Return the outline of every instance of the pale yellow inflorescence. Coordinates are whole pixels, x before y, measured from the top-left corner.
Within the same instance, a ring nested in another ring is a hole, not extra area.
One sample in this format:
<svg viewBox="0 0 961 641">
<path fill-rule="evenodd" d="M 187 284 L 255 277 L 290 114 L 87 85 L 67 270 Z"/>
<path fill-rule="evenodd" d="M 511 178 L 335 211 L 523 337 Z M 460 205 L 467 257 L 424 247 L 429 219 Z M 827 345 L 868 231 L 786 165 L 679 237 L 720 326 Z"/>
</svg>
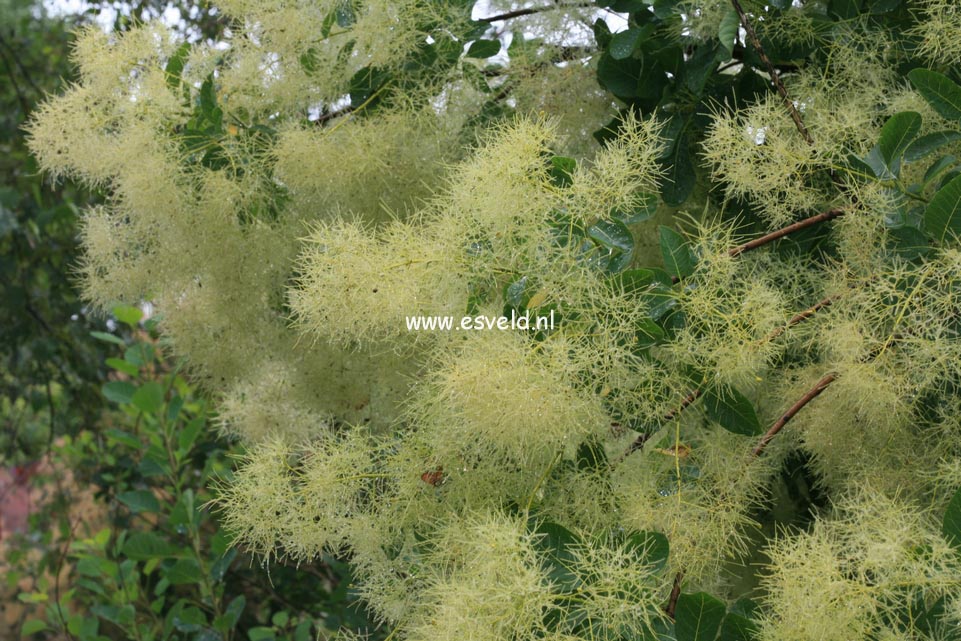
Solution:
<svg viewBox="0 0 961 641">
<path fill-rule="evenodd" d="M 664 296 L 596 267 L 605 252 L 578 234 L 601 221 L 646 209 L 663 184 L 665 116 L 622 115 L 618 135 L 600 147 L 590 135 L 619 111 L 595 82 L 596 56 L 568 44 L 590 32 L 595 9 L 574 3 L 520 17 L 509 34 L 496 24 L 486 34 L 514 43 L 507 56 L 485 62 L 461 57 L 438 73 L 408 63 L 431 41 L 458 53 L 475 34 L 463 2 L 228 1 L 219 4 L 232 23 L 224 43 L 186 48 L 164 27 L 148 23 L 112 36 L 88 28 L 77 37 L 79 82 L 40 108 L 29 129 L 32 148 L 50 177 L 76 179 L 106 191 L 106 201 L 83 214 L 81 279 L 85 297 L 100 310 L 119 300 L 156 302 L 166 343 L 219 403 L 219 426 L 250 448 L 221 492 L 224 526 L 259 555 L 306 561 L 325 553 L 351 554 L 357 586 L 375 618 L 406 639 L 552 639 L 649 637 L 659 625 L 675 573 L 684 573 L 684 591 L 723 589 L 726 569 L 749 553 L 771 480 L 790 448 L 800 449 L 836 506 L 804 532 L 784 532 L 771 547 L 761 640 L 908 638 L 885 616 L 905 594 L 944 598 L 953 620 L 961 620 L 958 558 L 933 522 L 961 482 L 958 404 L 961 255 L 949 242 L 909 261 L 893 247 L 891 227 L 904 208 L 887 184 L 856 180 L 842 170 L 850 154 L 865 157 L 887 116 L 909 109 L 923 115 L 923 134 L 950 128 L 899 76 L 892 37 L 863 25 L 837 22 L 826 67 L 782 78 L 814 142 L 805 141 L 774 92 L 733 111 L 715 104 L 699 153 L 718 190 L 699 185 L 694 199 L 702 210 L 683 235 L 697 265 Z M 759 459 L 750 454 L 758 439 L 726 432 L 698 405 L 678 414 L 681 398 L 706 387 L 741 390 L 768 425 L 828 372 L 835 378 Z M 845 215 L 821 230 L 826 255 L 807 259 L 784 245 L 731 256 L 741 240 L 728 212 L 743 205 L 771 229 L 838 205 Z M 409 332 L 404 319 L 413 316 L 499 316 L 509 307 L 560 319 L 550 331 Z M 941 65 L 958 62 L 960 20 L 952 2 L 921 2 L 920 54 Z M 761 21 L 760 34 L 805 44 L 824 38 L 820 3 L 804 3 Z M 685 36 L 706 44 L 734 14 L 721 0 L 683 2 Z M 574 532 L 567 569 L 578 581 L 573 593 L 556 577 L 535 525 L 550 522 Z M 663 569 L 630 541 L 641 530 L 666 535 L 671 553 Z M 349 95 L 354 74 L 371 66 L 392 75 L 393 81 L 360 98 Z M 187 135 L 198 104 L 214 102 L 222 120 L 211 136 Z M 638 248 L 656 246 L 657 225 L 648 220 L 630 226 Z M 552 155 L 571 155 L 577 165 L 565 183 L 550 175 Z M 833 304 L 800 324 L 793 315 L 828 296 Z M 921 181 L 926 164 L 905 162 L 904 180 Z M 635 249 L 626 267 L 645 267 L 650 257 Z M 659 202 L 656 220 L 672 220 L 673 210 Z M 508 118 L 495 118 L 483 108 L 491 99 Z M 769 12 L 763 3 L 745 2 L 750 13 Z M 183 83 L 165 70 L 179 60 Z M 489 11 L 510 10 L 515 3 L 491 2 Z M 627 454 L 639 432 L 647 443 Z"/>
</svg>

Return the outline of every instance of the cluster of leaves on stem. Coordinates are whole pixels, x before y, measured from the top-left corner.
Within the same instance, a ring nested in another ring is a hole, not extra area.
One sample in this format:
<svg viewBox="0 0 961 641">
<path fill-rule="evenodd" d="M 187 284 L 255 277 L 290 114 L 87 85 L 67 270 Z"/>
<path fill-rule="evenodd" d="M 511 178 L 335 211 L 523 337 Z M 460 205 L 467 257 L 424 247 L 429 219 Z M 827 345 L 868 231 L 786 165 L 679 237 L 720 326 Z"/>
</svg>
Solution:
<svg viewBox="0 0 961 641">
<path fill-rule="evenodd" d="M 104 641 L 122 639 L 179 641 L 188 639 L 308 641 L 323 632 L 334 633 L 342 624 L 359 629 L 370 625 L 348 598 L 349 571 L 330 556 L 299 570 L 280 565 L 269 575 L 236 547 L 209 509 L 211 480 L 230 473 L 230 456 L 239 453 L 208 428 L 209 410 L 206 402 L 161 355 L 154 335 L 155 321 L 141 322 L 141 309 L 119 305 L 111 311 L 133 338 L 128 341 L 113 333 L 94 332 L 116 354 L 105 361 L 113 373 L 101 391 L 110 405 L 99 425 L 58 442 L 51 452 L 44 472 L 33 478 L 34 485 L 57 488 L 40 510 L 31 515 L 33 533 L 12 536 L 5 549 L 8 587 L 20 587 L 18 598 L 25 609 L 16 632 L 25 637 Z M 88 486 L 94 489 L 93 499 L 83 499 L 84 512 L 77 512 L 72 504 L 85 495 Z"/>
</svg>

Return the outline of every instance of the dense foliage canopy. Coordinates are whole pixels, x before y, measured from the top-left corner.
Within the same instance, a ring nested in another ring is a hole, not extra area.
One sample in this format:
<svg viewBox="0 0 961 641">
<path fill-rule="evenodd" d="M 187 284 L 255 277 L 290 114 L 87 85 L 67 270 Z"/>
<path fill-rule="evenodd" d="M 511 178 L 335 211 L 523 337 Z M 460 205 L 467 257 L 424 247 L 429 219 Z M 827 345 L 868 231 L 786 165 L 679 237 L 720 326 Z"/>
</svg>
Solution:
<svg viewBox="0 0 961 641">
<path fill-rule="evenodd" d="M 350 557 L 358 591 L 393 637 L 408 639 L 762 639 L 766 640 L 957 639 L 961 618 L 961 339 L 961 85 L 961 11 L 949 0 L 722 1 L 718 0 L 511 3 L 413 0 L 225 0 L 216 4 L 228 24 L 221 39 L 187 44 L 158 21 L 136 25 L 121 35 L 86 29 L 75 48 L 80 80 L 43 107 L 30 126 L 30 145 L 47 174 L 105 190 L 105 202 L 84 212 L 82 278 L 85 299 L 100 309 L 147 300 L 156 304 L 165 343 L 218 405 L 221 426 L 250 446 L 238 471 L 222 481 L 220 505 L 237 542 L 266 556 L 304 561 L 329 552 Z M 408 316 L 510 316 L 527 312 L 558 319 L 551 329 L 411 332 Z M 811 511 L 790 521 L 767 508 L 795 470 L 813 483 Z"/>
</svg>

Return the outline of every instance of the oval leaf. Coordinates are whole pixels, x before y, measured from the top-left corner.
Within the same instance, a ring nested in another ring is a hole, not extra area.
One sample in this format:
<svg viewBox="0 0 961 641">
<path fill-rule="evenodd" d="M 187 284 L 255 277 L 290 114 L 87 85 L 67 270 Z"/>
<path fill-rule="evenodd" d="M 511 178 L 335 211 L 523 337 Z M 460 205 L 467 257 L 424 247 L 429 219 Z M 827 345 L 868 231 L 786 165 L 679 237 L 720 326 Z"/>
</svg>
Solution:
<svg viewBox="0 0 961 641">
<path fill-rule="evenodd" d="M 145 384 L 135 391 L 130 401 L 139 409 L 148 414 L 156 413 L 162 407 L 164 400 L 164 391 L 161 385 L 156 382 L 152 381 Z"/>
<path fill-rule="evenodd" d="M 682 204 L 690 195 L 696 183 L 696 172 L 690 151 L 686 132 L 688 123 L 681 117 L 676 115 L 665 128 L 664 138 L 668 141 L 667 152 L 660 160 L 664 172 L 664 179 L 661 186 L 661 195 L 665 203 L 676 206 Z"/>
<path fill-rule="evenodd" d="M 113 381 L 105 384 L 102 388 L 103 396 L 108 400 L 121 404 L 130 403 L 136 390 L 131 383 L 124 381 Z"/>
<path fill-rule="evenodd" d="M 907 147 L 904 153 L 904 159 L 909 162 L 913 162 L 925 157 L 937 149 L 947 144 L 961 139 L 961 131 L 954 131 L 948 130 L 929 134 L 916 139 Z"/>
<path fill-rule="evenodd" d="M 135 560 L 148 560 L 152 558 L 164 558 L 172 556 L 178 551 L 159 536 L 150 532 L 136 532 L 129 537 L 124 544 L 123 549 L 123 553 L 129 558 Z"/>
<path fill-rule="evenodd" d="M 907 76 L 922 96 L 938 114 L 949 120 L 961 120 L 961 87 L 942 74 L 925 69 L 914 69 Z"/>
<path fill-rule="evenodd" d="M 878 147 L 886 166 L 895 172 L 901 156 L 917 135 L 921 128 L 922 118 L 918 112 L 900 112 L 890 117 L 881 130 Z"/>
<path fill-rule="evenodd" d="M 119 321 L 134 328 L 138 325 L 143 316 L 142 310 L 136 307 L 121 305 L 113 308 L 112 311 L 115 318 Z"/>
<path fill-rule="evenodd" d="M 643 531 L 634 533 L 629 536 L 627 541 L 628 547 L 639 555 L 649 564 L 653 566 L 658 570 L 663 569 L 666 565 L 669 555 L 670 546 L 667 537 L 660 532 L 652 531 Z"/>
<path fill-rule="evenodd" d="M 723 602 L 705 593 L 701 592 L 694 594 L 682 594 L 678 597 L 675 613 L 675 632 L 677 641 L 713 641 L 717 635 L 725 614 L 726 608 Z"/>
<path fill-rule="evenodd" d="M 719 424 L 725 429 L 733 433 L 749 436 L 760 435 L 763 430 L 752 404 L 745 396 L 732 387 L 709 387 L 704 394 L 704 402 L 705 410 L 709 418 Z"/>
<path fill-rule="evenodd" d="M 481 39 L 473 42 L 468 49 L 465 57 L 476 58 L 488 58 L 497 55 L 501 48 L 501 42 L 498 40 L 489 40 Z"/>
<path fill-rule="evenodd" d="M 135 490 L 121 493 L 117 496 L 118 500 L 129 508 L 133 513 L 148 512 L 160 512 L 160 503 L 152 492 L 144 490 Z"/>
<path fill-rule="evenodd" d="M 546 556 L 548 563 L 548 576 L 561 591 L 570 592 L 577 588 L 580 581 L 577 575 L 571 568 L 574 561 L 573 549 L 579 542 L 576 536 L 564 527 L 551 522 L 539 522 L 533 530 L 539 536 L 534 545 L 536 550 Z"/>
<path fill-rule="evenodd" d="M 740 26 L 740 22 L 738 14 L 733 8 L 729 8 L 727 12 L 722 19 L 718 28 L 718 35 L 721 47 L 726 55 L 725 60 L 730 60 L 733 56 L 733 50 L 736 43 Z"/>
<path fill-rule="evenodd" d="M 678 278 L 684 278 L 693 274 L 697 261 L 696 256 L 681 234 L 666 226 L 659 226 L 659 238 L 660 248 L 667 272 Z"/>
<path fill-rule="evenodd" d="M 624 31 L 619 32 L 613 35 L 608 49 L 610 54 L 614 59 L 621 60 L 628 58 L 632 55 L 637 48 L 641 40 L 642 30 L 638 27 L 632 27 Z"/>
<path fill-rule="evenodd" d="M 951 235 L 956 236 L 961 235 L 961 174 L 943 186 L 934 196 L 925 210 L 923 223 L 925 232 L 942 243 Z"/>
</svg>

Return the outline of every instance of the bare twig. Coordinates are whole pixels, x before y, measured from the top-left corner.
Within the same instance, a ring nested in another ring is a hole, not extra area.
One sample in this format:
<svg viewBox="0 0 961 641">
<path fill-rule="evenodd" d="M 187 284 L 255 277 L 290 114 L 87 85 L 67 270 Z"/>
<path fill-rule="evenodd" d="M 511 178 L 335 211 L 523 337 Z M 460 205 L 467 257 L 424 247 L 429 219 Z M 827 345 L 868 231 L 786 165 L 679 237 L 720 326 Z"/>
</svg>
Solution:
<svg viewBox="0 0 961 641">
<path fill-rule="evenodd" d="M 812 226 L 844 215 L 845 211 L 841 209 L 835 208 L 807 218 L 782 228 L 758 238 L 733 248 L 728 253 L 732 258 L 746 252 L 757 248 L 779 239 L 790 234 Z"/>
<path fill-rule="evenodd" d="M 781 80 L 775 67 L 767 55 L 758 37 L 739 0 L 731 0 L 732 5 L 739 17 L 741 25 L 745 30 L 748 39 L 765 65 L 773 83 L 782 99 L 796 127 L 803 138 L 809 145 L 813 145 L 814 141 L 804 123 L 799 111 L 789 96 Z"/>
<path fill-rule="evenodd" d="M 672 421 L 699 398 L 703 392 L 703 388 L 697 388 L 687 395 L 682 401 L 679 407 L 666 413 L 663 418 L 665 423 Z M 652 436 L 653 432 L 644 432 L 639 435 L 631 444 L 623 454 L 615 460 L 615 464 L 619 463 L 628 456 L 636 451 L 641 450 L 648 439 Z"/>
<path fill-rule="evenodd" d="M 731 249 L 728 253 L 733 257 L 772 242 L 791 233 L 843 215 L 845 211 L 838 209 L 832 209 L 793 224 L 754 240 Z M 833 304 L 843 294 L 834 294 L 823 299 L 792 317 L 785 325 L 776 329 L 757 342 L 763 344 L 779 337 L 789 328 L 794 326 L 813 316 L 820 310 Z M 704 393 L 704 387 L 700 386 L 689 393 L 682 401 L 678 408 L 667 413 L 663 417 L 665 422 L 669 422 L 675 419 Z M 651 435 L 648 431 L 639 435 L 619 458 L 614 461 L 615 465 L 642 448 Z M 679 282 L 680 278 L 674 277 L 673 282 Z"/>
<path fill-rule="evenodd" d="M 509 11 L 501 14 L 478 19 L 481 22 L 492 23 L 535 14 L 557 9 L 574 8 L 585 8 L 593 6 L 593 2 L 585 2 L 567 3 L 555 2 L 554 4 L 537 7 L 526 8 Z"/>
<path fill-rule="evenodd" d="M 777 338 L 788 329 L 811 317 L 822 309 L 831 305 L 843 295 L 839 293 L 824 298 L 808 308 L 800 312 L 791 318 L 784 326 L 777 328 L 764 338 L 762 342 L 768 342 Z"/>
<path fill-rule="evenodd" d="M 845 209 L 835 208 L 799 221 L 732 248 L 728 252 L 729 256 L 736 257 L 744 253 L 761 247 L 793 233 L 824 222 L 843 216 L 845 213 Z M 680 282 L 680 277 L 672 276 L 671 280 L 674 285 Z"/>
<path fill-rule="evenodd" d="M 672 589 L 670 594 L 668 603 L 665 609 L 666 614 L 672 619 L 674 619 L 678 598 L 679 599 L 681 587 L 681 583 L 683 578 L 683 572 L 678 572 L 675 576 Z"/>
<path fill-rule="evenodd" d="M 762 453 L 766 446 L 781 429 L 802 409 L 815 398 L 823 392 L 836 378 L 836 373 L 829 373 L 823 377 L 797 401 L 774 423 L 755 448 L 752 453 L 756 457 Z"/>
<path fill-rule="evenodd" d="M 337 110 L 321 114 L 317 119 L 312 121 L 312 124 L 323 124 L 329 121 L 352 113 L 355 109 L 353 106 L 349 105 L 348 106 Z"/>
</svg>

